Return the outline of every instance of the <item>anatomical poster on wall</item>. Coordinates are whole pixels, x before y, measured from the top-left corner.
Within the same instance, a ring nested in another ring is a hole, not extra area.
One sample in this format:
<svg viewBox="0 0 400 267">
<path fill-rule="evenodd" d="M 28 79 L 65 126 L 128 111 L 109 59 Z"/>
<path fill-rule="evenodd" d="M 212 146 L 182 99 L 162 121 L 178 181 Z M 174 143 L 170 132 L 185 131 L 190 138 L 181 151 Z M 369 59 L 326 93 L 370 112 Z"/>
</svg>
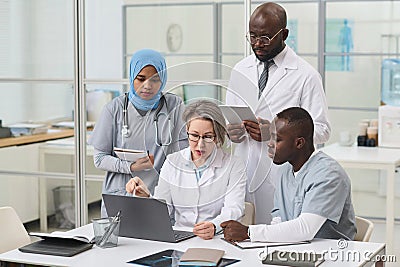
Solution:
<svg viewBox="0 0 400 267">
<path fill-rule="evenodd" d="M 353 40 L 353 35 L 354 21 L 350 19 L 345 18 L 337 19 L 327 19 L 326 24 L 326 52 L 333 52 L 342 53 L 338 56 L 330 56 L 326 57 L 326 71 L 342 71 L 344 72 L 353 71 L 353 62 L 352 58 L 348 53 L 352 52 L 354 47 Z"/>
</svg>

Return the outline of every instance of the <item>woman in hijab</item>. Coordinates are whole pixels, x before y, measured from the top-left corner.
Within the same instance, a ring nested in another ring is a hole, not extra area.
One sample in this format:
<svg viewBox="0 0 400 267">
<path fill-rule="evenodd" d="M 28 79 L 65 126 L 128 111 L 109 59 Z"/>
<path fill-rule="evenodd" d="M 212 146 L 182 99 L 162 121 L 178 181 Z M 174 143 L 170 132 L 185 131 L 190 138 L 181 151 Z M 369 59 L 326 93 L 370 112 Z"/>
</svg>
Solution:
<svg viewBox="0 0 400 267">
<path fill-rule="evenodd" d="M 159 173 L 167 155 L 188 146 L 187 137 L 182 117 L 184 106 L 180 97 L 170 93 L 163 93 L 167 78 L 167 72 L 165 60 L 159 52 L 149 49 L 144 49 L 136 52 L 132 57 L 130 63 L 130 92 L 115 98 L 104 107 L 90 139 L 90 143 L 94 148 L 94 163 L 97 168 L 106 171 L 102 192 L 106 194 L 115 194 L 122 195 L 126 194 L 125 186 L 131 177 L 140 176 L 152 194 L 158 181 Z M 134 162 L 118 158 L 115 153 L 115 148 L 147 151 L 148 155 L 138 159 Z M 103 218 L 108 215 L 102 202 L 101 214 Z"/>
</svg>

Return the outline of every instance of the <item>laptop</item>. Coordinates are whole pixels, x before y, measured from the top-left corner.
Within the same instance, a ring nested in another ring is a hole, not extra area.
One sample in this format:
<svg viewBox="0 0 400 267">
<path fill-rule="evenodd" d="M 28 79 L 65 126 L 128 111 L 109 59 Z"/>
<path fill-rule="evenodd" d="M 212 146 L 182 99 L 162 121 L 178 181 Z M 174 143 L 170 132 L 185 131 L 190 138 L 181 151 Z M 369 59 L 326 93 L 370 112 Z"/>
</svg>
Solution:
<svg viewBox="0 0 400 267">
<path fill-rule="evenodd" d="M 169 216 L 167 204 L 158 199 L 150 198 L 133 197 L 129 196 L 102 194 L 108 216 L 113 216 L 121 211 L 120 227 L 119 232 L 119 236 L 151 240 L 175 243 L 188 239 L 196 235 L 191 232 L 173 230 Z"/>
</svg>

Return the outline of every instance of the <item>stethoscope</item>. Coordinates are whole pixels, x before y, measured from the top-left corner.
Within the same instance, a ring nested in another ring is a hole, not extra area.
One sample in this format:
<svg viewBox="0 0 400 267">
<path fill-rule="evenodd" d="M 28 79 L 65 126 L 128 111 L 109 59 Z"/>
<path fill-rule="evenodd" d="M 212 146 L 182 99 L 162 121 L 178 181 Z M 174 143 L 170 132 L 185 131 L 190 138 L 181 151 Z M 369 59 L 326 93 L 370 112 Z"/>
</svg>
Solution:
<svg viewBox="0 0 400 267">
<path fill-rule="evenodd" d="M 154 119 L 153 117 L 153 122 L 155 130 L 155 144 L 158 146 L 167 146 L 171 144 L 172 143 L 172 139 L 171 120 L 167 113 L 163 112 L 161 112 L 161 110 L 164 105 L 165 104 L 167 111 L 169 114 L 168 105 L 164 95 L 161 95 L 160 102 L 155 112 Z M 129 102 L 128 93 L 125 93 L 123 111 L 123 122 L 121 134 L 122 133 L 122 138 L 126 138 L 130 136 L 130 132 L 128 122 L 128 106 Z M 159 139 L 159 137 L 158 124 L 160 116 L 164 116 L 167 118 L 168 122 L 169 137 L 167 141 L 168 142 L 163 143 L 162 140 L 161 135 Z"/>
</svg>

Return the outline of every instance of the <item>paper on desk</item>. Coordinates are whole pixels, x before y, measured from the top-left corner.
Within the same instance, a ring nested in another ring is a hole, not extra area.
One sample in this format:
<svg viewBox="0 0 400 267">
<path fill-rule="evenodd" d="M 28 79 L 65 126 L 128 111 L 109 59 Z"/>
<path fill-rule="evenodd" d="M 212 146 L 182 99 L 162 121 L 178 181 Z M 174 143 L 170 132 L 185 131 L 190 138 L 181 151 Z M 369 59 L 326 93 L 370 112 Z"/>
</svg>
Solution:
<svg viewBox="0 0 400 267">
<path fill-rule="evenodd" d="M 94 234 L 95 233 L 91 232 L 84 234 L 75 235 L 68 232 L 55 231 L 55 232 L 50 233 L 30 232 L 29 235 L 32 236 L 39 237 L 44 239 L 49 238 L 51 238 L 72 239 L 87 243 L 93 243 L 94 241 Z"/>
<path fill-rule="evenodd" d="M 74 121 L 63 121 L 61 122 L 60 122 L 52 124 L 53 127 L 62 128 L 66 128 L 73 129 L 74 127 Z M 86 123 L 86 127 L 94 127 L 95 123 L 96 122 L 91 121 L 87 121 Z"/>
<path fill-rule="evenodd" d="M 250 239 L 245 240 L 240 242 L 234 242 L 226 241 L 228 240 L 221 238 L 227 242 L 243 249 L 260 248 L 268 247 L 285 246 L 293 245 L 306 244 L 311 242 L 309 241 L 289 242 L 251 242 Z"/>
<path fill-rule="evenodd" d="M 15 124 L 9 125 L 8 126 L 13 136 L 31 135 L 35 134 L 46 133 L 48 129 L 46 125 L 44 124 L 21 123 L 20 123 Z"/>
</svg>

